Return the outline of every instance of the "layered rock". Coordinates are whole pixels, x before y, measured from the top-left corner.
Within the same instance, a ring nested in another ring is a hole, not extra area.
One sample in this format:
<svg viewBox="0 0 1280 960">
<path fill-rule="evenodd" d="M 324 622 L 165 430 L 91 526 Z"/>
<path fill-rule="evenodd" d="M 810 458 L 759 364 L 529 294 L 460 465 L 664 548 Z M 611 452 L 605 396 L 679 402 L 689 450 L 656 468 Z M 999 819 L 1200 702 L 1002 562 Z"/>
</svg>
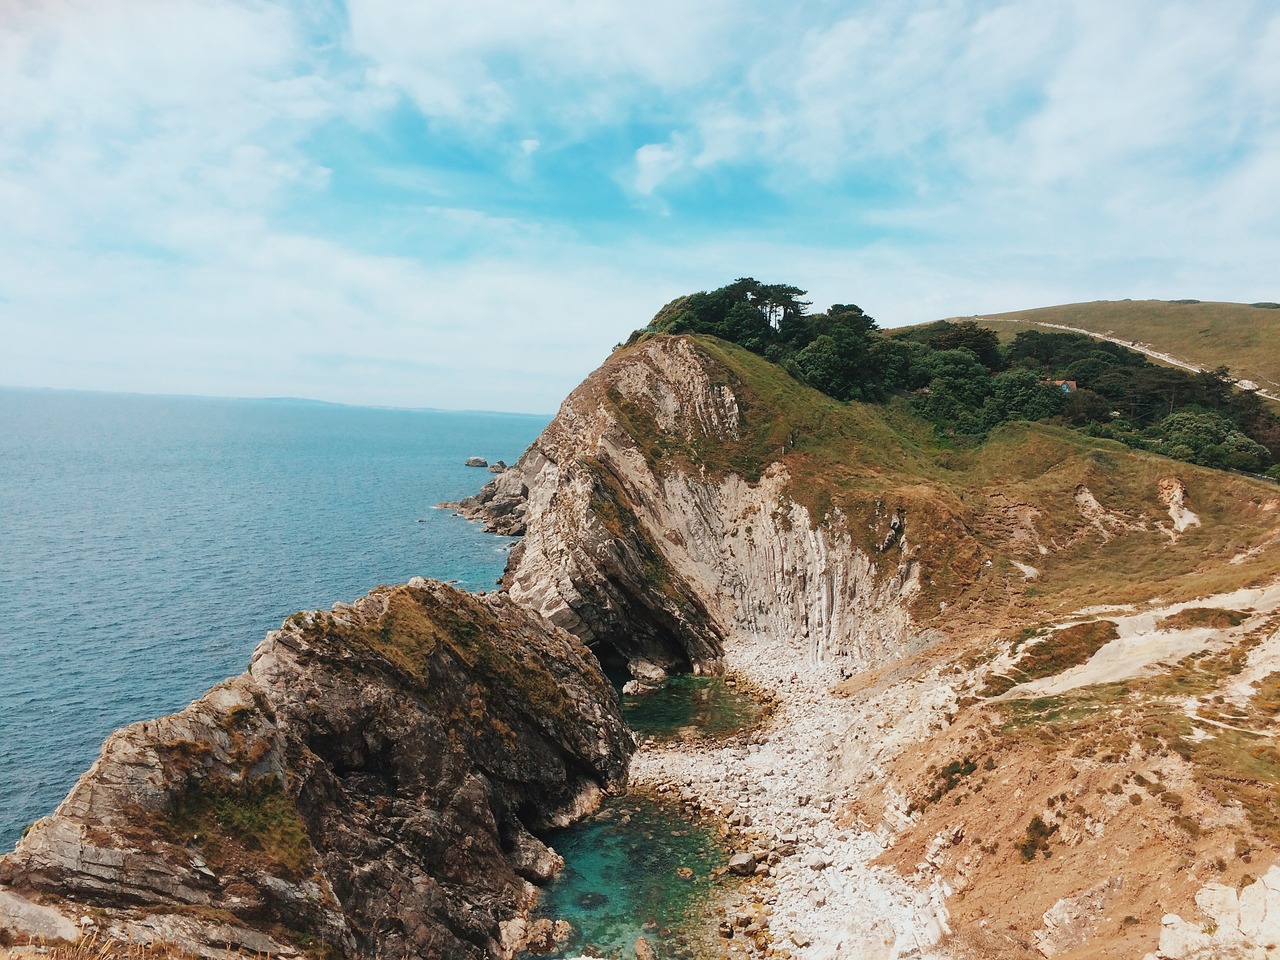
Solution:
<svg viewBox="0 0 1280 960">
<path fill-rule="evenodd" d="M 52 816 L 37 823 L 0 866 L 0 929 L 37 935 L 60 926 L 48 906 L 68 920 L 86 916 L 106 935 L 134 941 L 162 940 L 213 957 L 228 947 L 280 954 L 326 952 L 345 956 L 494 958 L 511 956 L 523 937 L 523 915 L 560 861 L 532 832 L 571 822 L 624 780 L 632 744 L 612 688 L 583 644 L 500 596 L 474 597 L 437 583 L 416 580 L 326 612 L 294 615 L 258 647 L 247 673 L 225 682 L 178 714 L 124 728 L 108 738 L 98 759 Z"/>
<path fill-rule="evenodd" d="M 919 586 L 903 511 L 884 506 L 870 540 L 836 509 L 818 517 L 790 495 L 785 445 L 762 449 L 753 417 L 772 418 L 776 411 L 743 409 L 741 384 L 692 339 L 660 336 L 614 356 L 566 399 L 554 421 L 511 469 L 460 505 L 462 512 L 497 532 L 524 536 L 512 554 L 503 585 L 512 598 L 579 636 L 604 659 L 619 653 L 638 677 L 677 671 L 717 672 L 722 668 L 723 642 L 732 631 L 769 634 L 803 648 L 817 659 L 847 658 L 855 669 L 900 656 L 923 641 L 912 629 L 908 608 Z"/>
</svg>

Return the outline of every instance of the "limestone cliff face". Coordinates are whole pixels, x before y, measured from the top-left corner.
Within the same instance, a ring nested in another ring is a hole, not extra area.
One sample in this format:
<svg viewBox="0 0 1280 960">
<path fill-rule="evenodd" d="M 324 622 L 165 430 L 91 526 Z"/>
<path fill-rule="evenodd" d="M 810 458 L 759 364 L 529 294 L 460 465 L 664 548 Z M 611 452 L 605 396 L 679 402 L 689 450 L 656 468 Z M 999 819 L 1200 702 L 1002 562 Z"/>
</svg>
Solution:
<svg viewBox="0 0 1280 960">
<path fill-rule="evenodd" d="M 503 533 L 523 534 L 502 583 L 512 598 L 584 639 L 603 659 L 618 651 L 638 676 L 665 671 L 719 672 L 725 639 L 731 632 L 768 633 L 821 659 L 845 658 L 857 669 L 906 653 L 922 639 L 912 630 L 909 606 L 918 589 L 918 565 L 912 560 L 903 516 L 885 513 L 872 547 L 838 510 L 818 518 L 787 494 L 788 470 L 777 457 L 784 449 L 748 451 L 751 410 L 745 410 L 732 376 L 689 338 L 661 337 L 615 355 L 567 399 L 553 422 L 515 466 L 461 506 L 464 513 Z M 743 476 L 765 466 L 751 482 Z"/>
<path fill-rule="evenodd" d="M 592 806 L 602 791 L 622 784 L 632 746 L 613 690 L 582 643 L 499 596 L 477 597 L 418 579 L 405 587 L 381 588 L 353 605 L 292 617 L 258 647 L 247 673 L 222 684 L 178 714 L 118 730 L 55 814 L 36 824 L 0 868 L 0 926 L 38 928 L 41 900 L 66 919 L 90 915 L 104 932 L 121 939 L 170 941 L 212 957 L 230 946 L 283 954 L 324 949 L 344 956 L 493 958 L 510 956 L 520 941 L 523 913 L 560 860 L 530 832 L 568 822 Z M 65 931 L 67 922 L 45 911 L 45 926 Z"/>
</svg>

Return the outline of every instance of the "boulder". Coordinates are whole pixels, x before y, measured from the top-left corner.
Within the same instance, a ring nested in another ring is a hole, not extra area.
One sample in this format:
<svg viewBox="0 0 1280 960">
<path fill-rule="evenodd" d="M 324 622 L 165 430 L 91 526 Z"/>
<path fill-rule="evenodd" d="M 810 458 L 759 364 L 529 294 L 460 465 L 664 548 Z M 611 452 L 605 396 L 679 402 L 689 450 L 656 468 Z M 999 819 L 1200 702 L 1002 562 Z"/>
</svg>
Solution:
<svg viewBox="0 0 1280 960">
<path fill-rule="evenodd" d="M 727 865 L 727 868 L 729 872 L 739 876 L 750 876 L 754 874 L 757 863 L 756 859 L 751 853 L 741 852 L 732 856 Z"/>
<path fill-rule="evenodd" d="M 638 937 L 634 945 L 634 952 L 636 960 L 656 960 L 656 953 L 646 937 L 642 936 Z"/>
<path fill-rule="evenodd" d="M 572 927 L 567 921 L 542 918 L 529 924 L 525 948 L 530 953 L 536 956 L 545 956 L 559 952 L 562 945 L 572 933 Z"/>
<path fill-rule="evenodd" d="M 484 468 L 488 466 L 488 461 L 484 458 L 476 456 L 473 456 L 466 459 L 465 463 L 466 467 Z"/>
</svg>

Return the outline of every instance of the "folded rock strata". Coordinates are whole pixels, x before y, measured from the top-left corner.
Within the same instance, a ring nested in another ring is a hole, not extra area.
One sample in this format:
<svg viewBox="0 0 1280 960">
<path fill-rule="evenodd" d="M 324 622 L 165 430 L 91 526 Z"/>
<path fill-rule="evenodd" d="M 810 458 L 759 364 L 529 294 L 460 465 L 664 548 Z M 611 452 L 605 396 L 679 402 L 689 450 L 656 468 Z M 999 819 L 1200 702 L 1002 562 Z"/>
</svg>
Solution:
<svg viewBox="0 0 1280 960">
<path fill-rule="evenodd" d="M 816 659 L 847 658 L 855 669 L 903 656 L 925 640 L 911 625 L 908 608 L 918 589 L 918 564 L 913 560 L 905 513 L 886 508 L 881 525 L 865 544 L 838 513 L 819 518 L 787 495 L 788 473 L 774 451 L 764 451 L 761 476 L 744 479 L 755 464 L 731 462 L 735 452 L 749 445 L 750 417 L 773 417 L 773 411 L 745 411 L 741 384 L 693 340 L 663 336 L 615 355 L 567 398 L 552 423 L 512 468 L 459 505 L 461 512 L 496 532 L 524 536 L 513 552 L 503 584 L 510 597 L 584 639 L 601 658 L 625 660 L 632 675 L 646 677 L 671 672 L 719 673 L 726 637 L 736 631 L 776 636 L 801 645 Z M 709 468 L 708 462 L 726 458 L 724 469 Z"/>
<path fill-rule="evenodd" d="M 419 578 L 406 586 L 381 588 L 352 605 L 293 616 L 257 648 L 247 673 L 227 681 L 177 714 L 123 728 L 108 738 L 98 759 L 52 816 L 36 823 L 12 854 L 0 860 L 0 926 L 12 935 L 63 935 L 84 916 L 104 935 L 137 942 L 165 941 L 211 957 L 230 947 L 286 955 L 304 952 L 341 956 L 495 958 L 512 956 L 524 932 L 521 917 L 560 861 L 532 832 L 568 822 L 591 808 L 602 792 L 622 785 L 632 745 L 613 690 L 582 643 L 499 596 L 477 597 Z"/>
</svg>

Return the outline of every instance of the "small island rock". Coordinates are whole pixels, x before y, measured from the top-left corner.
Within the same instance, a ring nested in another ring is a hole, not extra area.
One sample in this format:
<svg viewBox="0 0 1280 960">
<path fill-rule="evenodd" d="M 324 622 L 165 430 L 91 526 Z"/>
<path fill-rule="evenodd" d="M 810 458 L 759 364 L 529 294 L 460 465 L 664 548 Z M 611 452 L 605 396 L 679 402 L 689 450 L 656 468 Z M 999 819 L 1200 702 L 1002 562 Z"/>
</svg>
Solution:
<svg viewBox="0 0 1280 960">
<path fill-rule="evenodd" d="M 488 466 L 488 462 L 484 457 L 473 456 L 466 459 L 465 465 L 469 467 L 483 468 Z"/>
</svg>

